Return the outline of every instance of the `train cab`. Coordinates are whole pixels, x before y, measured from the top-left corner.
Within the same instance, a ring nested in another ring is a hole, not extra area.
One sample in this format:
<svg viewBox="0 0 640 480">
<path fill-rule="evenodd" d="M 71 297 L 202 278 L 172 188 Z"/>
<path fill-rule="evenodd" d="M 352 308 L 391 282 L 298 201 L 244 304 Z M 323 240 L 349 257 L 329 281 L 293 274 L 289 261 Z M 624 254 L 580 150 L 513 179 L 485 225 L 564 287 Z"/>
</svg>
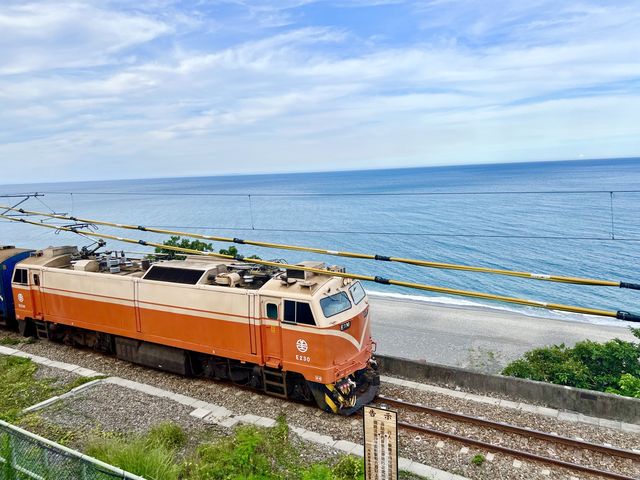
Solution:
<svg viewBox="0 0 640 480">
<path fill-rule="evenodd" d="M 370 331 L 368 297 L 359 281 L 305 271 L 288 269 L 285 276 L 271 280 L 260 290 L 261 308 L 263 312 L 263 344 L 266 364 L 275 366 L 280 364 L 284 370 L 295 371 L 303 374 L 320 406 L 326 410 L 341 413 L 359 408 L 372 399 L 377 391 L 378 378 L 372 358 L 375 347 Z M 301 266 L 325 270 L 325 265 L 302 262 Z"/>
</svg>

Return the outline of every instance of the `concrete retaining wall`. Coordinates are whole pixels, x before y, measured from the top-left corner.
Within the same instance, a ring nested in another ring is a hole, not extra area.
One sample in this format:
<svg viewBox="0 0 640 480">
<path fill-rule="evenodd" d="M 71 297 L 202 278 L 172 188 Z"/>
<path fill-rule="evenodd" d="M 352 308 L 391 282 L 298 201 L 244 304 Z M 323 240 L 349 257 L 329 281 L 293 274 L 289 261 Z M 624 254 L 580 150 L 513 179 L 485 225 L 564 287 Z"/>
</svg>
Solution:
<svg viewBox="0 0 640 480">
<path fill-rule="evenodd" d="M 473 390 L 477 392 L 505 394 L 530 403 L 535 403 L 561 410 L 568 410 L 590 416 L 620 421 L 629 423 L 640 424 L 640 400 L 616 395 L 506 376 L 485 374 L 461 368 L 380 355 L 375 355 L 384 374 L 400 376 L 414 381 L 426 381 Z"/>
</svg>

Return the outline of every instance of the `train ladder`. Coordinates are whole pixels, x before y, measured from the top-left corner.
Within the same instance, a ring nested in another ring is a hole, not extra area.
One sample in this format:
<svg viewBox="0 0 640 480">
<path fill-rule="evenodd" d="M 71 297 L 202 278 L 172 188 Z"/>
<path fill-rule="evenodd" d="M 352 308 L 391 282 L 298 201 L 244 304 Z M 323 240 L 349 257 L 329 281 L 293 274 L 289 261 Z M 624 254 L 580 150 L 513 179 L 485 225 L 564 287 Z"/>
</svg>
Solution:
<svg viewBox="0 0 640 480">
<path fill-rule="evenodd" d="M 263 369 L 263 384 L 265 393 L 282 398 L 287 398 L 286 372 L 278 369 L 273 369 L 265 366 Z"/>
</svg>

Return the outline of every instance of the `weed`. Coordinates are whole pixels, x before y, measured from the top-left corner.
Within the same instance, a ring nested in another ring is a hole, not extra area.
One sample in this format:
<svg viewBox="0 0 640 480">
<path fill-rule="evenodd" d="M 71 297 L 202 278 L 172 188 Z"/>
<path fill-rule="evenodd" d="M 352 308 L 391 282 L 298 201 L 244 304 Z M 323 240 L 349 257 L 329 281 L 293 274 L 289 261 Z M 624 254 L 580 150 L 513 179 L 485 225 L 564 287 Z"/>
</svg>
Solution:
<svg viewBox="0 0 640 480">
<path fill-rule="evenodd" d="M 17 419 L 22 409 L 40 402 L 51 396 L 55 390 L 52 386 L 50 379 L 39 380 L 34 378 L 37 367 L 31 360 L 21 357 L 9 356 L 0 358 L 0 419 L 11 422 Z"/>
<path fill-rule="evenodd" d="M 12 345 L 31 344 L 35 343 L 36 339 L 32 337 L 28 337 L 24 338 L 9 336 L 11 337 L 4 337 L 0 338 L 0 345 Z"/>
<path fill-rule="evenodd" d="M 148 434 L 148 442 L 152 445 L 156 445 L 161 446 L 170 450 L 177 450 L 185 445 L 187 441 L 187 435 L 181 427 L 172 423 L 166 422 L 167 423 L 162 423 L 152 428 Z"/>
<path fill-rule="evenodd" d="M 78 432 L 64 428 L 56 424 L 46 421 L 37 413 L 30 413 L 21 417 L 18 423 L 18 425 L 25 429 L 62 445 L 68 446 L 77 439 Z"/>
<path fill-rule="evenodd" d="M 215 443 L 206 443 L 197 448 L 195 461 L 190 464 L 190 478 L 197 480 L 223 480 L 229 478 L 253 478 L 276 479 L 281 478 L 273 470 L 270 460 L 265 454 L 265 436 L 258 427 L 248 426 L 242 426 L 237 429 L 234 437 L 220 440 Z"/>
<path fill-rule="evenodd" d="M 478 455 L 474 455 L 471 460 L 471 463 L 477 466 L 482 466 L 486 460 L 485 456 L 481 454 L 476 454 Z"/>
<path fill-rule="evenodd" d="M 231 478 L 242 478 L 274 480 L 361 480 L 365 477 L 363 460 L 350 456 L 344 457 L 333 467 L 323 463 L 304 465 L 296 448 L 289 440 L 289 429 L 282 415 L 274 428 L 267 429 L 250 426 L 241 426 L 237 428 L 233 437 L 221 439 L 215 442 L 202 444 L 198 449 L 193 459 L 184 466 L 183 477 L 195 480 L 223 480 Z"/>
<path fill-rule="evenodd" d="M 326 465 L 322 464 L 314 464 L 306 470 L 302 472 L 301 476 L 301 480 L 333 480 L 332 470 Z"/>
<path fill-rule="evenodd" d="M 129 440 L 119 440 L 111 438 L 98 438 L 89 442 L 86 448 L 87 454 L 112 465 L 151 480 L 178 480 L 180 468 L 175 461 L 175 451 L 161 444 L 150 442 L 148 438 L 142 437 L 136 437 Z"/>
<path fill-rule="evenodd" d="M 364 463 L 362 459 L 350 455 L 342 458 L 334 467 L 332 472 L 335 479 L 340 480 L 359 480 L 364 479 Z"/>
</svg>

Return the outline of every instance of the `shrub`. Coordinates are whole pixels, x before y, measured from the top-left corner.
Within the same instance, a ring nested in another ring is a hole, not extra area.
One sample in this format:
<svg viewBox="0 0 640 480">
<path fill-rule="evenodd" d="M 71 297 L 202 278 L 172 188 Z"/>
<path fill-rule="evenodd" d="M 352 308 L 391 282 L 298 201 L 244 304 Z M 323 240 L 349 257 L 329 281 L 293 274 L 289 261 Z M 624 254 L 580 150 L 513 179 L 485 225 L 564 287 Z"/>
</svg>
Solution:
<svg viewBox="0 0 640 480">
<path fill-rule="evenodd" d="M 572 350 L 563 344 L 549 347 L 538 348 L 525 353 L 522 359 L 517 360 L 509 364 L 502 373 L 506 375 L 546 382 L 574 386 L 584 388 L 589 388 L 589 372 L 587 367 L 573 357 Z"/>
<path fill-rule="evenodd" d="M 610 392 L 628 396 L 636 396 L 640 391 L 640 344 L 617 339 L 602 343 L 587 340 L 578 343 L 572 348 L 568 348 L 564 344 L 535 349 L 525 353 L 522 358 L 510 363 L 501 373 L 506 375 L 570 386 Z M 640 338 L 640 329 L 631 329 L 635 337 Z"/>
<path fill-rule="evenodd" d="M 617 394 L 636 398 L 640 398 L 640 378 L 634 376 L 630 374 L 623 374 L 620 378 L 618 382 L 618 389 L 611 387 L 606 390 L 609 393 L 613 393 Z"/>
<path fill-rule="evenodd" d="M 575 359 L 585 365 L 590 375 L 590 388 L 602 391 L 617 385 L 622 374 L 631 374 L 640 377 L 640 364 L 638 360 L 640 355 L 640 345 L 630 342 L 615 339 L 604 343 L 600 343 L 589 341 L 580 342 L 574 347 L 573 352 Z"/>
<path fill-rule="evenodd" d="M 482 466 L 484 463 L 486 459 L 484 455 L 480 454 L 474 455 L 471 460 L 471 463 L 477 466 Z"/>
</svg>

